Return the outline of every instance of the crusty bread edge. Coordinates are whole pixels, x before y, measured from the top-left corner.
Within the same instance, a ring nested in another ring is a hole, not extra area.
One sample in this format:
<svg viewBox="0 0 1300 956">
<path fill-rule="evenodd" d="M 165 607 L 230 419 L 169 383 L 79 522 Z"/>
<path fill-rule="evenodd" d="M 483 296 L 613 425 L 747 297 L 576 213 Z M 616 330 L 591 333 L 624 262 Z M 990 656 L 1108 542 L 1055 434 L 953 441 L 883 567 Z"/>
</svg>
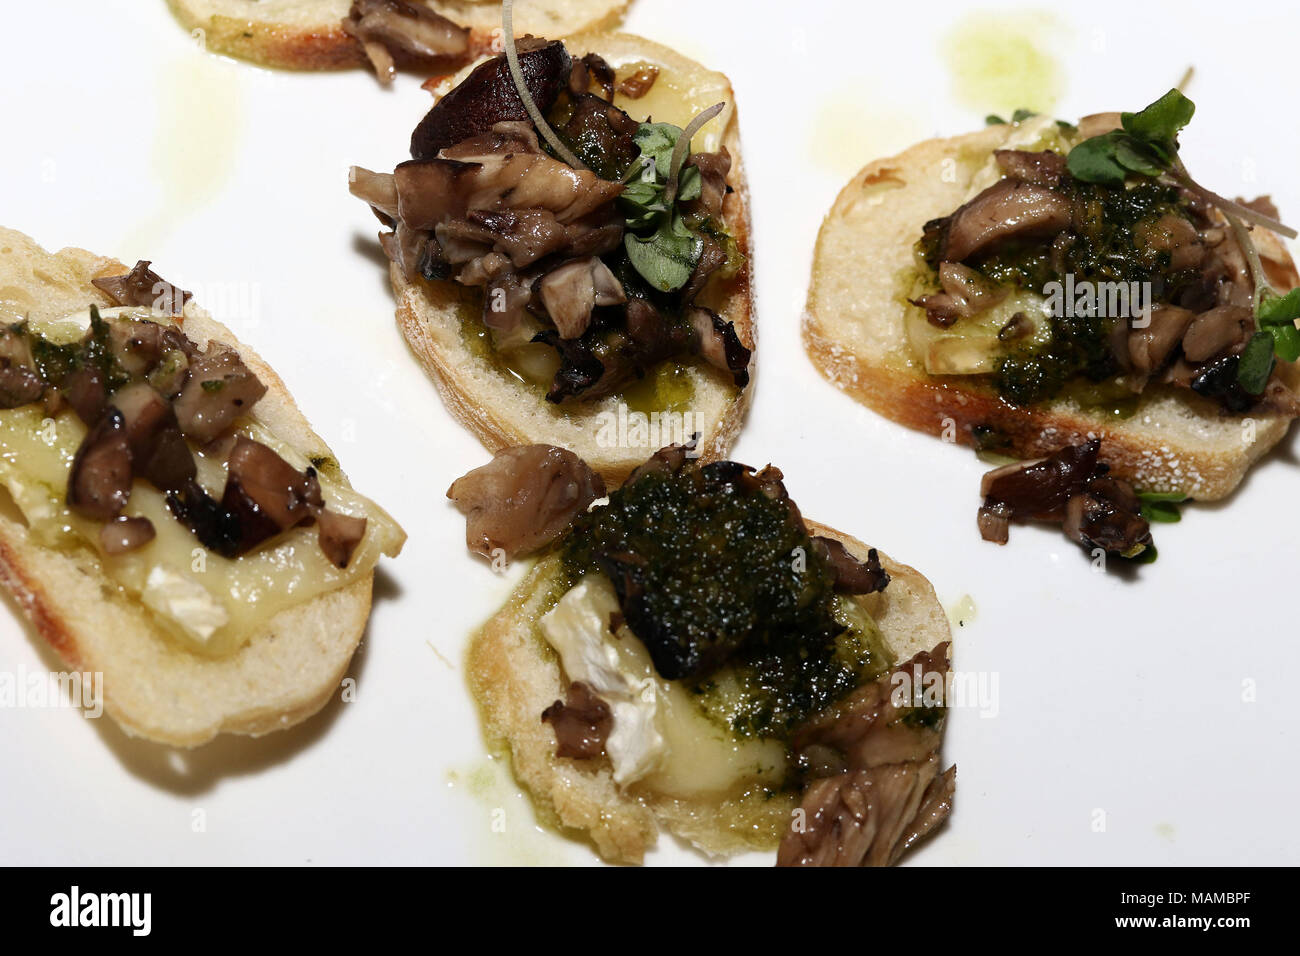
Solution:
<svg viewBox="0 0 1300 956">
<path fill-rule="evenodd" d="M 267 67 L 300 71 L 339 70 L 368 66 L 368 62 L 359 44 L 343 30 L 339 19 L 306 26 L 219 15 L 204 18 L 196 15 L 180 0 L 168 0 L 169 7 L 184 28 L 191 31 L 203 30 L 203 44 L 210 51 Z M 444 69 L 449 71 L 486 53 L 499 52 L 500 36 L 497 28 L 471 27 L 468 50 L 463 56 L 447 59 Z M 631 0 L 611 0 L 608 10 L 600 17 L 583 23 L 570 32 L 608 29 L 620 23 Z"/>
</svg>

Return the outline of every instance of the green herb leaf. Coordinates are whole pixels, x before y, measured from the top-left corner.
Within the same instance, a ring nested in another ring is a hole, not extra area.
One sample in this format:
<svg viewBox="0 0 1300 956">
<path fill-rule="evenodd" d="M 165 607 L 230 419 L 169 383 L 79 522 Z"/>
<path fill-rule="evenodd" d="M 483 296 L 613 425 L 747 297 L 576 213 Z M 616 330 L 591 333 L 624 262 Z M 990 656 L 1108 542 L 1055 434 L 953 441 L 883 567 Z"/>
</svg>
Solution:
<svg viewBox="0 0 1300 956">
<path fill-rule="evenodd" d="M 1138 495 L 1141 506 L 1141 516 L 1150 522 L 1161 523 L 1173 523 L 1181 520 L 1181 514 L 1178 505 L 1187 500 L 1187 495 L 1176 492 L 1143 492 Z"/>
<path fill-rule="evenodd" d="M 641 150 L 643 155 L 654 158 L 657 175 L 666 180 L 671 171 L 671 158 L 678 138 L 682 132 L 681 128 L 667 123 L 641 124 L 633 138 Z"/>
<path fill-rule="evenodd" d="M 1262 325 L 1289 323 L 1300 317 L 1300 287 L 1280 296 L 1267 292 L 1261 297 L 1257 310 L 1257 317 Z"/>
<path fill-rule="evenodd" d="M 1286 362 L 1295 362 L 1300 356 L 1300 331 L 1291 323 L 1277 325 L 1267 325 L 1265 330 L 1273 336 L 1275 356 Z"/>
<path fill-rule="evenodd" d="M 1149 543 L 1144 547 L 1142 551 L 1130 558 L 1125 558 L 1131 563 L 1137 565 L 1144 565 L 1154 563 L 1158 557 L 1158 552 L 1154 543 Z"/>
<path fill-rule="evenodd" d="M 1163 164 L 1138 142 L 1130 137 L 1114 136 L 1114 159 L 1126 169 L 1147 176 L 1156 177 L 1164 170 L 1168 163 Z"/>
<path fill-rule="evenodd" d="M 1006 125 L 1006 120 L 995 114 L 988 114 L 985 118 L 986 126 L 999 125 Z"/>
<path fill-rule="evenodd" d="M 654 288 L 662 292 L 670 292 L 682 288 L 689 279 L 700 257 L 704 242 L 686 227 L 679 216 L 673 216 L 648 237 L 642 238 L 630 232 L 624 235 L 624 245 L 631 263 L 638 273 Z"/>
<path fill-rule="evenodd" d="M 1067 166 L 1070 172 L 1075 178 L 1088 182 L 1109 185 L 1123 185 L 1127 169 L 1116 159 L 1115 137 L 1111 134 L 1105 134 L 1084 141 L 1073 148 L 1067 156 Z"/>
<path fill-rule="evenodd" d="M 1125 112 L 1120 115 L 1123 128 L 1139 140 L 1163 146 L 1171 153 L 1176 151 L 1175 137 L 1190 121 L 1194 115 L 1195 107 L 1191 100 L 1175 88 L 1170 91 L 1138 113 Z"/>
<path fill-rule="evenodd" d="M 1237 372 L 1237 381 L 1248 394 L 1257 395 L 1262 394 L 1275 365 L 1275 341 L 1273 335 L 1266 331 L 1261 331 L 1252 336 L 1240 357 Z"/>
<path fill-rule="evenodd" d="M 1036 112 L 1023 108 L 1021 108 L 1014 111 L 1012 115 L 1012 122 L 1020 122 L 1038 115 Z"/>
</svg>

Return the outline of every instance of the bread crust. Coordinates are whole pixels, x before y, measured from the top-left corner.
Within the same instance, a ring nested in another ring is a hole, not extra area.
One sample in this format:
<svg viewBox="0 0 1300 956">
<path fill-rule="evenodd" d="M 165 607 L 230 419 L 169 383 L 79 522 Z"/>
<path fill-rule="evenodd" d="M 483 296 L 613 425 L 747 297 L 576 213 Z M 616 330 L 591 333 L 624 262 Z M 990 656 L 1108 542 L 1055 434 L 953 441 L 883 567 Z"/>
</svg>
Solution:
<svg viewBox="0 0 1300 956">
<path fill-rule="evenodd" d="M 480 308 L 477 290 L 467 290 L 451 282 L 408 281 L 396 265 L 391 265 L 389 274 L 397 302 L 396 321 L 409 347 L 435 385 L 450 413 L 492 452 L 518 444 L 547 443 L 572 449 L 609 482 L 617 484 L 661 445 L 682 439 L 675 438 L 641 447 L 608 447 L 599 440 L 602 416 L 617 414 L 618 395 L 595 402 L 556 406 L 546 402 L 541 387 L 519 381 L 467 347 L 462 337 L 463 308 Z M 698 362 L 688 367 L 694 395 L 690 409 L 703 423 L 699 457 L 712 461 L 726 455 L 740 431 L 757 381 L 757 335 L 751 281 L 753 267 L 748 187 L 742 155 L 738 121 L 735 110 L 721 139 L 734 160 L 728 180 L 734 190 L 724 199 L 723 215 L 746 261 L 732 279 L 712 283 L 708 292 L 721 300 L 716 312 L 733 324 L 742 343 L 752 350 L 749 386 L 737 390 L 727 374 Z M 586 34 L 571 39 L 572 49 L 601 50 L 613 45 L 634 48 L 650 61 L 670 64 L 679 69 L 703 69 L 670 49 L 629 34 Z M 727 97 L 734 103 L 734 93 L 727 83 Z"/>
<path fill-rule="evenodd" d="M 352 0 L 280 0 L 274 3 L 251 3 L 247 0 L 167 0 L 175 16 L 188 31 L 203 30 L 203 43 L 211 51 L 270 67 L 295 70 L 337 70 L 366 66 L 368 62 L 356 40 L 342 30 L 341 21 L 347 16 Z M 630 0 L 546 0 L 519 5 L 514 16 L 517 32 L 558 38 L 578 31 L 609 29 L 621 21 Z M 500 48 L 501 7 L 499 3 L 477 3 L 470 0 L 427 0 L 425 6 L 470 30 L 469 48 L 463 57 L 447 58 L 447 70 Z"/>
<path fill-rule="evenodd" d="M 1182 493 L 1205 501 L 1225 497 L 1239 484 L 1249 467 L 1284 437 L 1291 420 L 1277 415 L 1251 418 L 1224 414 L 1216 404 L 1185 389 L 1157 385 L 1144 393 L 1135 414 L 1125 419 L 1063 399 L 1024 409 L 1002 401 L 991 389 L 962 376 L 929 376 L 908 348 L 903 331 L 905 308 L 894 287 L 896 273 L 912 264 L 911 247 L 927 220 L 949 214 L 961 203 L 975 165 L 1003 143 L 1011 127 L 997 126 L 965 135 L 922 142 L 895 156 L 870 163 L 840 192 L 819 233 L 802 332 L 805 349 L 814 365 L 833 385 L 884 416 L 914 429 L 974 447 L 976 426 L 991 426 L 1006 443 L 996 450 L 1022 458 L 1040 457 L 1092 437 L 1102 438 L 1102 456 L 1114 472 L 1144 490 Z M 1270 234 L 1256 234 L 1256 241 L 1268 246 L 1270 278 L 1283 288 L 1300 284 L 1300 278 L 1285 247 Z M 865 266 L 858 281 L 848 274 L 855 262 Z M 1294 366 L 1282 369 L 1289 382 L 1298 380 Z"/>
<path fill-rule="evenodd" d="M 539 619 L 560 595 L 560 558 L 554 554 L 539 559 L 502 608 L 473 636 L 466 657 L 469 684 L 479 707 L 488 746 L 508 752 L 515 777 L 528 792 L 541 819 L 567 834 L 590 841 L 606 862 L 641 863 L 663 829 L 708 854 L 729 855 L 749 850 L 772 850 L 776 844 L 767 834 L 781 834 L 797 802 L 792 794 L 738 796 L 722 801 L 705 797 L 683 799 L 654 794 L 636 786 L 617 788 L 607 759 L 577 760 L 556 757 L 554 732 L 539 716 L 550 703 L 565 696 L 566 683 L 558 658 L 540 631 Z M 879 626 L 892 654 L 900 661 L 950 639 L 950 628 L 930 582 L 916 570 L 879 555 L 892 580 L 886 590 L 861 599 Z M 863 542 L 813 522 L 807 522 L 809 534 L 833 537 L 864 561 L 869 549 Z"/>
<path fill-rule="evenodd" d="M 223 732 L 256 736 L 293 726 L 318 712 L 338 688 L 364 632 L 371 605 L 373 573 L 275 615 L 241 649 L 226 657 L 206 658 L 182 647 L 159 627 L 141 603 L 126 596 L 104 572 L 90 549 L 54 550 L 37 544 L 5 493 L 0 515 L 0 582 L 8 588 L 34 628 L 71 670 L 103 674 L 104 709 L 129 734 L 176 746 L 195 747 Z M 124 264 L 75 248 L 49 254 L 21 233 L 0 228 L 0 314 L 6 322 L 22 316 L 57 317 L 94 303 L 104 308 L 113 304 L 89 282 L 92 278 L 126 273 Z M 269 389 L 258 405 L 259 417 L 290 444 L 329 452 L 295 405 L 281 380 L 254 351 L 192 304 L 186 310 L 185 327 L 190 337 L 228 342 Z"/>
</svg>

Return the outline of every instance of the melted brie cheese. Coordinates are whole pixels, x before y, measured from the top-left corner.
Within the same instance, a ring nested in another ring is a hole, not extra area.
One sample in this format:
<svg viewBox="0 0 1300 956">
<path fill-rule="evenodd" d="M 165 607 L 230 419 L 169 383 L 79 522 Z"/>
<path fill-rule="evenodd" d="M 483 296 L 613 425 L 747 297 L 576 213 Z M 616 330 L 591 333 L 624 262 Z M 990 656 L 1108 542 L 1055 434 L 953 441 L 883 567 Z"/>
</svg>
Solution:
<svg viewBox="0 0 1300 956">
<path fill-rule="evenodd" d="M 87 427 L 68 409 L 49 419 L 39 404 L 0 411 L 0 483 L 10 494 L 38 544 L 66 550 L 91 549 L 105 573 L 127 596 L 141 602 L 167 632 L 190 648 L 214 655 L 230 654 L 239 648 L 278 612 L 344 586 L 373 571 L 380 554 L 396 555 L 406 534 L 384 510 L 345 485 L 331 466 L 317 470 L 323 498 L 332 511 L 368 519 L 365 534 L 344 570 L 333 565 L 320 550 L 316 527 L 295 527 L 246 554 L 230 560 L 205 549 L 190 530 L 173 516 L 161 491 L 138 479 L 123 514 L 148 518 L 157 537 L 136 550 L 116 555 L 104 554 L 98 540 L 102 524 L 73 513 L 66 505 L 68 474 Z M 254 418 L 240 420 L 233 431 L 268 445 L 299 471 L 308 467 L 310 455 L 328 456 L 324 447 L 304 453 L 287 445 Z M 195 450 L 199 484 L 219 500 L 225 481 L 225 460 Z M 78 339 L 86 326 L 74 317 L 32 327 L 58 343 Z M 143 309 L 102 311 L 171 324 L 167 316 Z"/>
<path fill-rule="evenodd" d="M 611 633 L 608 622 L 620 611 L 613 587 L 603 575 L 588 574 L 562 597 L 553 610 L 541 618 L 542 633 L 559 654 L 567 679 L 587 683 L 611 708 L 614 727 L 605 745 L 618 784 L 624 785 L 639 781 L 654 792 L 677 797 L 727 793 L 747 789 L 757 783 L 778 785 L 787 771 L 785 745 L 778 740 L 743 737 L 708 717 L 696 699 L 681 683 L 663 680 L 657 674 L 643 644 L 624 626 Z"/>
</svg>

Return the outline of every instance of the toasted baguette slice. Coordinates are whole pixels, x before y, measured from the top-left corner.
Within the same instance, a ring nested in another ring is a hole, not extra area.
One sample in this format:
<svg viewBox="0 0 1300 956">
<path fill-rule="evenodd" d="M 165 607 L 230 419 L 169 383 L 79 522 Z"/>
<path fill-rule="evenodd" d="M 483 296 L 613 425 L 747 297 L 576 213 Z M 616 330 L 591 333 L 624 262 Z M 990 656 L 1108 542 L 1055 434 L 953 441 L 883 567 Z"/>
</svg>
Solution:
<svg viewBox="0 0 1300 956">
<path fill-rule="evenodd" d="M 879 413 L 910 427 L 973 445 L 972 428 L 989 425 L 1010 440 L 1009 453 L 1022 458 L 1040 457 L 1093 436 L 1102 438 L 1102 456 L 1113 472 L 1143 490 L 1182 493 L 1205 501 L 1224 497 L 1236 487 L 1249 467 L 1284 437 L 1291 421 L 1278 415 L 1249 420 L 1222 413 L 1218 404 L 1173 386 L 1148 388 L 1135 415 L 1124 420 L 1064 399 L 1029 408 L 1012 407 L 965 376 L 930 376 L 909 346 L 905 332 L 906 290 L 899 287 L 899 275 L 914 267 L 913 246 L 927 221 L 950 214 L 964 201 L 973 176 L 1013 131 L 1005 123 L 966 135 L 922 142 L 899 155 L 871 163 L 843 189 L 822 226 L 817 243 L 803 329 L 804 345 L 814 364 L 831 383 Z M 1300 284 L 1290 257 L 1275 236 L 1256 229 L 1254 238 L 1279 289 Z M 1282 370 L 1291 382 L 1299 377 L 1293 365 Z"/>
<path fill-rule="evenodd" d="M 373 573 L 277 614 L 238 651 L 226 658 L 201 658 L 164 633 L 141 603 L 126 596 L 104 572 L 91 549 L 55 550 L 37 545 L 8 493 L 0 489 L 0 577 L 36 628 L 71 670 L 103 674 L 104 708 L 127 733 L 178 746 L 195 747 L 224 732 L 257 736 L 292 726 L 317 713 L 337 689 L 362 636 L 370 611 Z M 91 302 L 103 307 L 113 305 L 90 281 L 95 277 L 121 275 L 129 270 L 121 263 L 74 247 L 50 254 L 22 233 L 0 228 L 0 317 L 5 321 L 54 318 L 87 308 Z M 313 432 L 273 369 L 229 331 L 191 303 L 186 306 L 184 328 L 189 337 L 203 343 L 210 339 L 230 344 L 269 390 L 257 405 L 258 419 L 292 446 L 329 456 L 325 442 Z"/>
<path fill-rule="evenodd" d="M 610 442 L 602 426 L 616 418 L 621 398 L 616 395 L 595 402 L 547 403 L 543 388 L 502 370 L 492 357 L 469 347 L 462 326 L 466 309 L 476 316 L 481 309 L 481 295 L 451 282 L 407 281 L 395 264 L 389 272 L 397 300 L 397 322 L 408 344 L 434 382 L 451 413 L 493 452 L 512 445 L 546 443 L 571 449 L 611 483 L 618 483 L 660 446 L 690 438 L 656 433 L 642 441 Z M 710 306 L 733 325 L 742 343 L 752 350 L 756 340 L 751 286 L 749 202 L 735 108 L 728 109 L 696 138 L 706 134 L 729 149 L 733 162 L 728 180 L 733 189 L 724 201 L 723 216 L 747 262 L 730 281 L 712 280 L 707 290 Z M 564 40 L 574 57 L 596 51 L 617 70 L 627 64 L 648 63 L 660 67 L 661 75 L 692 91 L 696 100 L 734 104 L 734 93 L 727 78 L 660 45 L 630 34 L 588 34 Z M 757 354 L 750 364 L 751 383 L 737 390 L 730 376 L 699 361 L 686 367 L 693 394 L 688 411 L 700 435 L 700 458 L 710 460 L 724 456 L 738 435 L 753 389 Z M 653 119 L 684 126 L 692 117 L 657 115 Z M 636 100 L 624 105 L 636 116 Z"/>
<path fill-rule="evenodd" d="M 205 47 L 215 52 L 271 67 L 307 70 L 341 69 L 362 66 L 367 62 L 359 44 L 342 30 L 341 21 L 347 16 L 353 0 L 167 0 L 178 20 L 189 30 L 203 30 Z M 613 28 L 621 20 L 630 0 L 529 0 L 516 6 L 513 19 L 517 33 L 557 38 L 581 31 Z M 414 0 L 470 31 L 469 58 L 476 57 L 493 49 L 494 42 L 499 42 L 502 15 L 500 2 L 492 0 Z"/>
<path fill-rule="evenodd" d="M 556 699 L 564 699 L 568 682 L 538 623 L 557 598 L 563 581 L 559 556 L 549 555 L 539 560 L 502 609 L 472 638 L 467 657 L 469 682 L 491 744 L 509 753 L 516 778 L 528 790 L 541 819 L 570 834 L 588 839 L 608 862 L 640 863 L 662 828 L 712 855 L 774 849 L 776 842 L 762 834 L 783 833 L 797 804 L 792 794 L 751 795 L 726 801 L 672 798 L 638 789 L 616 787 L 608 760 L 574 760 L 557 758 L 555 733 L 539 716 Z M 892 580 L 884 591 L 859 598 L 879 627 L 892 655 L 900 662 L 950 639 L 950 627 L 930 583 L 918 571 L 879 555 Z M 862 561 L 870 550 L 861 541 L 808 521 L 808 533 L 837 539 Z"/>
</svg>

